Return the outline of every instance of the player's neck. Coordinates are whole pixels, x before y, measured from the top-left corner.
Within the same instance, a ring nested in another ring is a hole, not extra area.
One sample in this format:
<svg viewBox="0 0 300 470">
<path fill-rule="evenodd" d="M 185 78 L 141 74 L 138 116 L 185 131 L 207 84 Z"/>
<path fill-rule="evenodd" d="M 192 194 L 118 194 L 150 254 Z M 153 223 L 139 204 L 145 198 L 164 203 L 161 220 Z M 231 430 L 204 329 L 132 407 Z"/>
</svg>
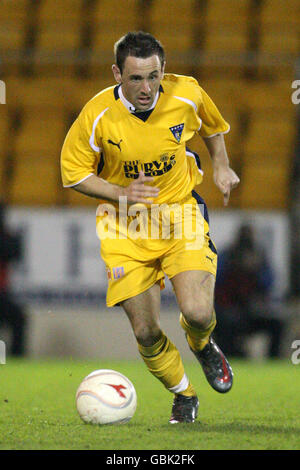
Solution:
<svg viewBox="0 0 300 470">
<path fill-rule="evenodd" d="M 148 111 L 153 110 L 156 105 L 157 102 L 159 97 L 159 91 L 157 92 L 154 100 L 151 106 L 146 110 L 140 110 L 136 109 L 134 105 L 128 101 L 126 97 L 124 95 L 122 89 L 122 85 L 120 85 L 120 87 L 118 89 L 119 97 L 121 101 L 128 110 L 128 111 L 132 113 L 136 113 Z"/>
</svg>

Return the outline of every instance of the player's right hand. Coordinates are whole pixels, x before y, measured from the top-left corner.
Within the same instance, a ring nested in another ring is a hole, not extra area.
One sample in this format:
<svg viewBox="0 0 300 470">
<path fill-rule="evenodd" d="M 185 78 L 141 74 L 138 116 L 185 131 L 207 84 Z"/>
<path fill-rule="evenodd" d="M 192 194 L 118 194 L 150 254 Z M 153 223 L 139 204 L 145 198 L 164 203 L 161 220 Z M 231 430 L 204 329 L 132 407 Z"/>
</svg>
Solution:
<svg viewBox="0 0 300 470">
<path fill-rule="evenodd" d="M 138 203 L 151 204 L 156 197 L 158 196 L 159 192 L 159 188 L 147 185 L 145 183 L 153 182 L 154 178 L 153 177 L 145 176 L 144 172 L 140 170 L 138 178 L 133 181 L 130 185 L 124 188 L 123 195 L 127 197 L 127 201 L 130 203 Z"/>
</svg>

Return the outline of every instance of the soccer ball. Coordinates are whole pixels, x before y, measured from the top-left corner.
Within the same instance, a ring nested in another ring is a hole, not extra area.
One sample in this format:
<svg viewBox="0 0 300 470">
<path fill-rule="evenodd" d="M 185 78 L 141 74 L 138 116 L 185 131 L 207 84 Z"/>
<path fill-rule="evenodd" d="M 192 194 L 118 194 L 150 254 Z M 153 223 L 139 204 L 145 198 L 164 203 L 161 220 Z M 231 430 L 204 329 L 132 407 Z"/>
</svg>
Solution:
<svg viewBox="0 0 300 470">
<path fill-rule="evenodd" d="M 135 389 L 130 380 L 118 371 L 103 369 L 94 371 L 84 378 L 77 390 L 76 395 L 76 407 L 80 417 L 85 423 L 100 424 L 119 424 L 127 422 L 132 418 L 135 412 L 137 404 L 137 397 Z"/>
</svg>

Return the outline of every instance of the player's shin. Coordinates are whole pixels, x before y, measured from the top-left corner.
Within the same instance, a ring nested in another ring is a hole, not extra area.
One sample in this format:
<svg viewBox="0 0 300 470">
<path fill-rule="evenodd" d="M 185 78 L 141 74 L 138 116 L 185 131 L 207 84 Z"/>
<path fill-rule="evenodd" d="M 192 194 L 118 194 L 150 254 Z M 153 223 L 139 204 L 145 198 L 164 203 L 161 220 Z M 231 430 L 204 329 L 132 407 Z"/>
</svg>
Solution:
<svg viewBox="0 0 300 470">
<path fill-rule="evenodd" d="M 190 347 L 193 351 L 201 351 L 205 347 L 208 342 L 211 335 L 216 325 L 216 315 L 214 310 L 213 312 L 212 319 L 209 325 L 206 329 L 199 329 L 192 326 L 187 322 L 182 313 L 181 312 L 179 320 L 182 327 L 186 333 L 187 340 Z"/>
<path fill-rule="evenodd" d="M 176 394 L 181 394 L 187 396 L 195 396 L 196 394 L 194 387 L 190 383 L 185 373 L 183 364 L 179 352 L 173 343 L 168 339 L 163 332 L 161 337 L 153 346 L 145 347 L 138 343 L 138 349 L 148 369 L 157 379 L 161 381 L 168 390 Z"/>
</svg>

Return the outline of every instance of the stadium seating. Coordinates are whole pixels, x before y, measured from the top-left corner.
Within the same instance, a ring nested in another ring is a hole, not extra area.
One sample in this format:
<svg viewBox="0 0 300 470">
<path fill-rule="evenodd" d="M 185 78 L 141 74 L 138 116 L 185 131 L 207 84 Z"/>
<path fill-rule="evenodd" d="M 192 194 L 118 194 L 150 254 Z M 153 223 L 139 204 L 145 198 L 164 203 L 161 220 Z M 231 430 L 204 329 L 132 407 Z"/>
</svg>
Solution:
<svg viewBox="0 0 300 470">
<path fill-rule="evenodd" d="M 285 25 L 296 25 L 299 32 L 300 22 L 300 5 L 298 0 L 290 0 L 286 1 L 276 0 L 263 0 L 262 5 L 260 18 L 263 27 L 266 25 L 275 24 L 280 27 L 285 27 Z"/>
<path fill-rule="evenodd" d="M 295 111 L 295 107 L 291 101 L 292 87 L 291 88 L 292 81 L 291 77 L 286 77 L 283 79 L 277 79 L 246 81 L 243 84 L 243 94 L 247 100 L 247 104 L 250 109 L 259 113 L 266 111 L 270 112 L 283 113 L 290 118 L 294 116 Z"/>
<path fill-rule="evenodd" d="M 51 161 L 43 156 L 32 155 L 32 158 L 17 158 L 14 165 L 14 176 L 10 185 L 10 204 L 17 205 L 41 206 L 56 205 L 61 202 L 59 198 L 60 189 L 60 177 L 56 160 Z"/>
<path fill-rule="evenodd" d="M 290 183 L 289 173 L 286 167 L 280 167 L 273 164 L 275 163 L 259 165 L 257 161 L 255 164 L 244 164 L 241 177 L 242 179 L 242 183 L 240 189 L 240 204 L 241 208 L 248 209 L 252 208 L 274 210 L 286 209 L 289 198 L 289 181 Z"/>
<path fill-rule="evenodd" d="M 237 2 L 226 2 L 226 7 L 221 0 L 213 0 L 208 2 L 208 5 L 206 19 L 206 31 L 205 52 L 208 52 L 218 54 L 230 54 L 238 52 L 243 52 L 247 49 L 248 39 L 249 1 Z"/>
<path fill-rule="evenodd" d="M 27 14 L 28 0 L 20 0 L 16 8 L 16 2 L 6 0 L 1 2 L 0 7 L 0 70 L 1 74 L 10 72 L 17 73 L 19 66 L 19 62 L 23 51 L 25 47 L 28 33 Z"/>
<path fill-rule="evenodd" d="M 85 80 L 75 76 L 58 76 L 48 75 L 36 76 L 25 78 L 21 76 L 13 77 L 9 77 L 7 81 L 7 96 L 10 105 L 23 107 L 37 105 L 43 108 L 63 108 L 72 112 L 79 112 L 86 102 L 101 90 L 106 87 L 114 84 L 114 79 L 111 69 L 109 74 Z"/>
<path fill-rule="evenodd" d="M 57 54 L 64 52 L 66 54 L 66 58 L 68 58 L 68 52 L 76 50 L 80 46 L 78 34 L 78 24 L 65 24 L 63 21 L 58 23 L 46 23 L 44 27 L 40 31 L 38 35 L 37 47 L 36 50 L 40 53 L 55 52 Z"/>
<path fill-rule="evenodd" d="M 66 130 L 64 110 L 58 108 L 29 105 L 23 109 L 22 116 L 22 125 L 20 130 L 14 137 L 12 148 L 14 163 L 10 188 L 10 200 L 11 204 L 24 205 L 42 205 L 57 204 L 59 200 L 60 190 L 59 157 L 61 148 Z"/>
<path fill-rule="evenodd" d="M 247 0 L 240 2 L 228 0 L 225 5 L 223 0 L 180 0 L 173 2 L 166 0 L 129 0 L 122 2 L 118 0 L 66 0 L 62 2 L 19 0 L 17 9 L 14 1 L 4 0 L 1 4 L 0 31 L 0 54 L 3 59 L 3 68 L 7 91 L 7 106 L 0 105 L 0 175 L 3 175 L 8 156 L 7 142 L 13 142 L 11 161 L 13 160 L 11 204 L 45 204 L 94 205 L 95 201 L 70 190 L 62 193 L 58 164 L 62 141 L 69 126 L 86 102 L 100 90 L 114 84 L 111 68 L 114 42 L 129 30 L 147 30 L 157 36 L 166 48 L 168 72 L 194 74 L 204 89 L 212 98 L 231 127 L 231 131 L 225 138 L 231 163 L 242 178 L 241 186 L 232 196 L 233 207 L 285 208 L 288 203 L 288 189 L 295 138 L 296 109 L 291 100 L 295 58 L 299 56 L 300 10 L 299 0 Z M 202 188 L 211 207 L 220 207 L 224 201 L 211 181 L 211 168 L 205 145 L 197 138 L 193 143 L 195 149 L 201 154 L 206 176 Z M 21 68 L 7 68 L 8 63 L 16 64 L 29 46 L 28 57 L 33 59 L 33 75 L 22 73 Z M 253 54 L 256 73 L 250 78 L 243 75 L 250 50 Z M 21 125 L 11 126 L 11 110 L 17 110 L 21 118 Z M 75 66 L 83 59 L 84 74 L 79 76 Z M 36 177 L 40 184 L 31 184 Z M 275 187 L 275 191 L 268 191 L 268 187 Z"/>
<path fill-rule="evenodd" d="M 238 24 L 233 30 L 231 24 L 226 25 L 222 24 L 216 24 L 211 30 L 207 36 L 207 39 L 205 45 L 205 51 L 217 54 L 221 54 L 226 53 L 230 55 L 231 54 L 244 52 L 246 50 L 248 42 L 248 31 L 246 26 L 242 24 Z"/>
<path fill-rule="evenodd" d="M 0 49 L 1 55 L 4 53 L 12 53 L 12 51 L 16 51 L 20 50 L 23 46 L 25 38 L 25 28 L 24 19 L 21 17 L 16 16 L 16 17 L 9 18 L 2 24 L 1 22 L 0 35 Z"/>
<path fill-rule="evenodd" d="M 23 112 L 22 125 L 19 134 L 15 138 L 15 144 L 14 149 L 20 157 L 25 154 L 43 154 L 41 155 L 55 154 L 60 145 L 62 145 L 65 131 L 65 117 L 64 112 L 55 108 L 41 108 L 38 106 L 28 106 Z"/>
<path fill-rule="evenodd" d="M 245 154 L 259 154 L 263 159 L 281 160 L 281 161 L 293 151 L 295 144 L 295 123 L 291 120 L 286 120 L 283 116 L 269 115 L 268 121 L 266 121 L 266 115 L 256 115 L 252 120 L 247 138 L 245 142 Z"/>
<path fill-rule="evenodd" d="M 68 86 L 70 82 L 70 77 L 36 76 L 31 77 L 15 76 L 13 77 L 8 77 L 6 85 L 7 85 L 7 101 L 10 105 L 19 106 L 22 108 L 25 106 L 34 106 L 47 107 L 47 106 L 60 108 L 69 104 L 70 87 Z"/>
<path fill-rule="evenodd" d="M 195 48 L 195 27 L 200 20 L 201 22 L 201 10 L 198 11 L 196 16 L 193 2 L 186 2 L 182 0 L 177 1 L 176 4 L 171 5 L 167 0 L 163 0 L 160 2 L 152 2 L 150 8 L 149 7 L 148 28 L 149 32 L 159 39 L 163 45 L 166 51 L 167 57 L 172 57 L 172 61 L 176 61 L 176 55 L 188 54 L 191 50 Z M 163 10 L 166 14 L 161 14 Z"/>
<path fill-rule="evenodd" d="M 99 74 L 99 76 L 95 76 L 95 78 L 88 78 L 84 80 L 73 78 L 69 80 L 69 92 L 70 98 L 72 105 L 72 109 L 75 113 L 79 113 L 83 106 L 100 91 L 108 87 L 116 84 L 111 70 L 109 70 L 108 73 Z"/>
<path fill-rule="evenodd" d="M 300 3 L 296 0 L 289 0 L 288 2 L 265 0 L 263 1 L 260 20 L 260 51 L 264 53 L 271 54 L 278 56 L 278 54 L 289 55 L 296 58 L 299 54 L 300 50 Z"/>
<path fill-rule="evenodd" d="M 66 0 L 62 2 L 54 2 L 50 0 L 42 0 L 38 10 L 38 20 L 36 48 L 40 53 L 47 53 L 52 52 L 53 54 L 73 51 L 80 47 L 81 31 L 81 18 L 82 0 Z"/>
<path fill-rule="evenodd" d="M 93 34 L 92 50 L 95 61 L 101 59 L 101 53 L 106 53 L 111 63 L 113 55 L 113 48 L 114 44 L 118 39 L 129 31 L 138 29 L 140 14 L 140 0 L 129 0 L 125 2 L 121 2 L 117 0 L 97 0 L 93 12 L 93 26 L 92 24 Z M 111 21 L 112 15 L 113 17 L 113 21 Z"/>
<path fill-rule="evenodd" d="M 296 29 L 295 26 L 290 25 L 286 25 L 286 28 L 283 28 L 282 25 L 267 25 L 262 29 L 260 47 L 262 52 L 269 54 L 281 54 L 290 55 L 296 58 L 299 55 L 300 49 L 299 30 Z"/>
<path fill-rule="evenodd" d="M 74 22 L 78 22 L 83 11 L 84 7 L 84 0 L 64 0 L 60 2 L 53 2 L 53 0 L 41 0 L 41 1 L 38 7 L 41 26 L 50 21 L 55 23 L 60 20 L 63 20 L 67 23 L 72 21 Z"/>
<path fill-rule="evenodd" d="M 214 22 L 216 23 L 218 22 L 231 21 L 235 24 L 239 22 L 247 22 L 249 17 L 249 8 L 251 4 L 251 0 L 235 1 L 233 0 L 227 1 L 225 5 L 223 0 L 208 0 L 207 3 L 207 22 L 210 24 Z"/>
</svg>

